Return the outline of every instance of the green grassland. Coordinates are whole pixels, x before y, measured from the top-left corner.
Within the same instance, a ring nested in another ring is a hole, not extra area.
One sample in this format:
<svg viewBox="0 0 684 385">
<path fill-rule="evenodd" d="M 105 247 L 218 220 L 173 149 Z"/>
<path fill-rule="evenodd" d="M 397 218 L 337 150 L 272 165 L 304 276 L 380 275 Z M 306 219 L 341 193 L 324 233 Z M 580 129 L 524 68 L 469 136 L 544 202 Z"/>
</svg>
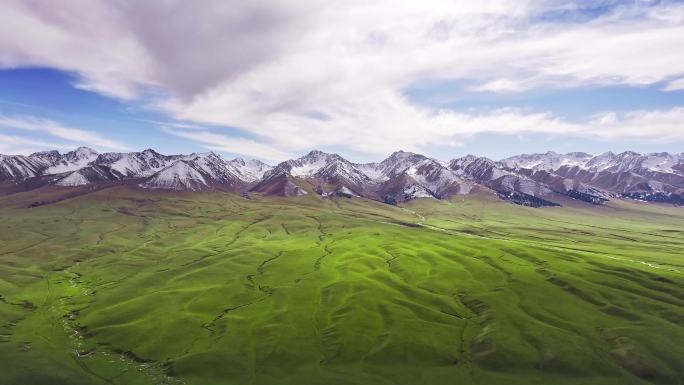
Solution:
<svg viewBox="0 0 684 385">
<path fill-rule="evenodd" d="M 603 207 L 568 204 L 558 208 L 533 209 L 514 205 L 484 195 L 455 198 L 448 202 L 424 199 L 396 207 L 360 199 L 324 199 L 311 195 L 296 198 L 244 197 L 220 193 L 153 193 L 118 187 L 60 200 L 60 190 L 37 191 L 0 197 L 0 384 L 338 384 L 684 384 L 684 208 L 617 201 Z M 53 203 L 27 208 L 36 201 Z"/>
</svg>

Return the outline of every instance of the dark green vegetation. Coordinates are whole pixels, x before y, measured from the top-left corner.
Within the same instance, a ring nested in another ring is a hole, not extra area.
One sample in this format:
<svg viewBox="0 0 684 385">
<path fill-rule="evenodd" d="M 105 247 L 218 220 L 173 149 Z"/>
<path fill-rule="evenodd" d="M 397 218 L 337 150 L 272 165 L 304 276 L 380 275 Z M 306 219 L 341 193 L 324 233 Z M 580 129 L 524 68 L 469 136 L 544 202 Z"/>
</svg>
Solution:
<svg viewBox="0 0 684 385">
<path fill-rule="evenodd" d="M 608 207 L 583 206 L 540 209 L 524 208 L 483 196 L 458 197 L 450 202 L 419 200 L 400 208 L 360 199 L 325 200 L 313 195 L 295 198 L 246 198 L 225 194 L 165 194 L 113 188 L 59 201 L 61 192 L 37 191 L 0 197 L 0 383 L 7 384 L 532 384 L 683 384 L 684 372 L 684 208 L 613 201 Z M 35 201 L 55 202 L 27 208 Z"/>
</svg>

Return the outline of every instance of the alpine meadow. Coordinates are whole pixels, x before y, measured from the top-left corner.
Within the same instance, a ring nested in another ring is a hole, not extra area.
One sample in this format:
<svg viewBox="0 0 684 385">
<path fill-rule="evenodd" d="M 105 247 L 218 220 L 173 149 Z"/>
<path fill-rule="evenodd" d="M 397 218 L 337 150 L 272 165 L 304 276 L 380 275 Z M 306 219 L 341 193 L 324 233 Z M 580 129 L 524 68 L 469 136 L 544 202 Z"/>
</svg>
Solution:
<svg viewBox="0 0 684 385">
<path fill-rule="evenodd" d="M 147 193 L 119 187 L 27 209 L 36 199 L 57 199 L 63 192 L 12 195 L 2 198 L 2 339 L 3 375 L 6 383 L 59 384 L 321 384 L 416 384 L 475 383 L 618 384 L 677 383 L 683 376 L 684 269 L 680 261 L 684 244 L 684 211 L 640 203 L 622 202 L 599 208 L 573 207 L 538 209 L 513 205 L 488 195 L 461 197 L 446 201 L 420 200 L 398 207 L 356 198 L 307 196 L 283 198 L 241 196 L 213 193 Z"/>
<path fill-rule="evenodd" d="M 684 385 L 684 0 L 228 0 L 1 0 L 0 5 L 0 385 Z"/>
</svg>

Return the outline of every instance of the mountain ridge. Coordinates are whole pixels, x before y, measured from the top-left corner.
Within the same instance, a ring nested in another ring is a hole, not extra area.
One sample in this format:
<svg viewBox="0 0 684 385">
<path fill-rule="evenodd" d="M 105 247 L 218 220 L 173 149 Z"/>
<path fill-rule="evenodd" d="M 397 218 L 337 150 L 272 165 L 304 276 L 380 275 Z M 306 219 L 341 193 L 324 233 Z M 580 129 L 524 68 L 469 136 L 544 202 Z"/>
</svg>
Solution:
<svg viewBox="0 0 684 385">
<path fill-rule="evenodd" d="M 623 198 L 683 205 L 684 200 L 684 153 L 672 154 L 666 152 L 643 154 L 631 151 L 618 153 L 606 152 L 595 156 L 582 152 L 521 154 L 496 161 L 485 157 L 467 155 L 445 162 L 414 152 L 396 151 L 380 162 L 354 163 L 337 154 L 313 150 L 301 157 L 284 161 L 272 166 L 258 160 L 226 159 L 216 152 L 164 155 L 150 148 L 139 152 L 99 153 L 86 146 L 62 154 L 57 151 L 42 151 L 27 155 L 0 155 L 0 183 L 20 185 L 28 189 L 49 185 L 67 187 L 129 183 L 143 189 L 182 191 L 216 190 L 286 196 L 295 196 L 313 193 L 322 196 L 362 197 L 393 204 L 420 198 L 445 199 L 455 195 L 469 194 L 474 191 L 488 191 L 502 199 L 528 206 L 557 206 L 566 198 L 599 205 L 609 200 Z"/>
</svg>

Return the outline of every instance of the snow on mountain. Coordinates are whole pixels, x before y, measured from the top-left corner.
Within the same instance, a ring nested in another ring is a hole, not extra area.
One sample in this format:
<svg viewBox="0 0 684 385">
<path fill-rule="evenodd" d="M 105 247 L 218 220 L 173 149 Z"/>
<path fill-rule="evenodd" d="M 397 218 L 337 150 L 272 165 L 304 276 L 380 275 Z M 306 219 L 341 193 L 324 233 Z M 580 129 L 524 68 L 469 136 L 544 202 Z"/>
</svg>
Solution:
<svg viewBox="0 0 684 385">
<path fill-rule="evenodd" d="M 48 170 L 54 173 L 65 170 L 77 170 L 92 165 L 109 168 L 114 175 L 119 177 L 116 179 L 149 177 L 168 166 L 181 159 L 188 161 L 200 172 L 219 183 L 233 183 L 238 180 L 249 183 L 259 180 L 270 167 L 262 162 L 256 160 L 246 161 L 238 159 L 228 162 L 219 155 L 213 152 L 187 155 L 162 155 L 150 148 L 141 152 L 119 153 L 107 153 L 99 154 L 93 161 L 86 163 L 90 156 L 76 157 L 66 154 L 58 161 L 58 165 L 52 167 Z"/>
<path fill-rule="evenodd" d="M 654 153 L 645 155 L 641 162 L 641 167 L 653 171 L 667 173 L 675 173 L 684 174 L 684 173 L 675 168 L 684 162 L 684 154 L 671 154 L 664 152 L 662 153 Z"/>
<path fill-rule="evenodd" d="M 344 186 L 340 188 L 335 192 L 339 195 L 350 197 L 355 196 L 355 197 L 359 197 L 360 196 L 346 187 L 344 187 Z"/>
<path fill-rule="evenodd" d="M 364 165 L 366 169 L 372 169 L 371 173 L 374 175 L 376 180 L 385 181 L 403 173 L 411 167 L 417 165 L 421 162 L 428 160 L 428 158 L 422 155 L 403 151 L 396 151 L 380 163 Z"/>
<path fill-rule="evenodd" d="M 439 162 L 429 158 L 421 161 L 405 170 L 404 172 L 420 183 L 423 187 L 432 192 L 433 196 L 440 197 L 449 193 L 453 193 L 463 194 L 467 193 L 472 189 L 472 184 L 468 183 L 450 169 Z"/>
<path fill-rule="evenodd" d="M 63 176 L 54 183 L 60 186 L 76 186 L 96 184 L 105 184 L 115 182 L 123 179 L 120 173 L 117 172 L 108 167 L 97 165 L 92 163 L 87 166 L 75 171 L 69 173 L 65 176 Z"/>
<path fill-rule="evenodd" d="M 641 155 L 637 153 L 628 151 L 619 154 L 615 154 L 611 152 L 606 152 L 590 159 L 582 168 L 585 169 L 596 172 L 606 171 L 619 172 L 627 171 L 636 167 L 640 161 Z"/>
<path fill-rule="evenodd" d="M 319 150 L 315 150 L 302 157 L 297 159 L 291 160 L 285 162 L 289 167 L 289 173 L 294 176 L 299 177 L 311 177 L 321 169 L 326 166 L 335 161 L 348 162 L 336 154 L 329 154 Z"/>
<path fill-rule="evenodd" d="M 295 177 L 317 179 L 321 179 L 331 183 L 340 180 L 353 185 L 361 185 L 370 182 L 370 178 L 352 163 L 337 154 L 331 154 L 323 152 L 319 150 L 315 150 L 300 158 L 289 160 L 281 163 L 275 167 L 272 171 L 276 173 L 280 173 L 285 172 Z"/>
<path fill-rule="evenodd" d="M 511 175 L 507 175 L 502 177 L 500 182 L 500 186 L 504 187 L 508 190 L 521 192 L 525 194 L 537 197 L 548 194 L 552 192 L 549 188 L 542 184 L 527 178 L 521 178 L 517 176 Z"/>
<path fill-rule="evenodd" d="M 61 160 L 62 156 L 59 152 L 55 150 L 49 151 L 43 151 L 32 153 L 29 157 L 47 166 L 46 167 L 54 165 Z"/>
<path fill-rule="evenodd" d="M 183 160 L 193 165 L 195 169 L 208 176 L 210 179 L 220 183 L 224 183 L 231 184 L 238 181 L 241 181 L 240 176 L 235 173 L 233 167 L 229 165 L 229 163 L 219 155 L 213 152 L 206 153 L 192 154 L 183 158 Z"/>
<path fill-rule="evenodd" d="M 47 184 L 69 187 L 93 184 L 124 183 L 127 179 L 147 178 L 138 185 L 144 188 L 179 190 L 217 189 L 238 192 L 250 191 L 283 196 L 303 195 L 313 191 L 323 196 L 357 196 L 393 203 L 428 197 L 444 199 L 457 194 L 466 194 L 477 186 L 493 191 L 500 197 L 519 204 L 536 206 L 555 205 L 552 200 L 564 196 L 596 204 L 619 197 L 678 204 L 684 203 L 684 154 L 655 153 L 643 154 L 628 151 L 617 154 L 609 152 L 594 156 L 579 152 L 563 154 L 552 152 L 519 155 L 496 162 L 487 158 L 470 155 L 445 163 L 416 153 L 397 151 L 381 162 L 360 164 L 352 163 L 338 155 L 315 150 L 297 159 L 288 160 L 273 167 L 257 160 L 246 161 L 240 158 L 227 161 L 214 152 L 185 155 L 162 155 L 151 149 L 140 152 L 99 154 L 85 146 L 64 154 L 54 151 L 37 152 L 27 156 L 0 155 L 0 181 L 14 181 L 17 188 L 28 189 Z M 33 183 L 27 180 L 41 177 Z"/>
<path fill-rule="evenodd" d="M 509 200 L 515 203 L 524 205 L 537 207 L 542 206 L 556 206 L 557 204 L 547 199 L 547 196 L 554 192 L 544 184 L 529 178 L 525 175 L 510 171 L 505 169 L 506 165 L 502 162 L 495 162 L 490 159 L 471 155 L 468 155 L 461 158 L 455 159 L 449 162 L 449 166 L 456 174 L 487 187 L 497 193 L 500 198 Z"/>
<path fill-rule="evenodd" d="M 615 154 L 609 151 L 598 155 L 590 159 L 581 169 L 585 169 L 595 171 L 602 171 L 613 166 L 615 163 Z"/>
<path fill-rule="evenodd" d="M 175 191 L 185 190 L 196 191 L 205 189 L 209 187 L 209 183 L 201 171 L 197 169 L 197 165 L 187 160 L 178 160 L 169 166 L 156 173 L 146 181 L 138 186 L 149 189 L 154 189 L 177 190 Z"/>
<path fill-rule="evenodd" d="M 561 154 L 550 151 L 542 154 L 524 154 L 511 157 L 502 160 L 501 162 L 510 168 L 521 168 L 545 170 L 552 171 L 564 166 L 579 166 L 581 167 L 593 157 L 588 154 L 580 152 Z"/>
<path fill-rule="evenodd" d="M 407 173 L 402 173 L 393 178 L 386 180 L 380 187 L 378 192 L 379 194 L 378 198 L 386 203 L 395 204 L 418 198 L 435 198 L 434 193 L 432 192 L 424 186 L 412 176 Z"/>
<path fill-rule="evenodd" d="M 80 147 L 75 150 L 62 155 L 56 163 L 49 167 L 44 172 L 44 174 L 58 174 L 77 170 L 86 166 L 91 162 L 95 160 L 99 154 L 95 151 L 87 147 Z"/>
<path fill-rule="evenodd" d="M 294 177 L 308 179 L 317 185 L 321 193 L 328 192 L 328 190 L 335 190 L 341 187 L 345 187 L 357 194 L 373 181 L 354 164 L 336 154 L 331 154 L 315 150 L 300 158 L 289 160 L 281 163 L 272 169 L 267 171 L 262 178 L 265 180 L 275 178 L 282 174 L 290 175 Z"/>
<path fill-rule="evenodd" d="M 419 184 L 413 184 L 411 185 L 405 186 L 403 190 L 403 194 L 406 200 L 414 199 L 419 198 L 434 198 L 433 194 L 423 186 Z"/>
<path fill-rule="evenodd" d="M 439 161 L 418 154 L 401 151 L 397 151 L 381 162 L 366 165 L 366 168 L 374 171 L 375 180 L 383 181 L 379 190 L 384 201 L 399 202 L 416 198 L 432 197 L 441 199 L 452 195 L 469 193 L 474 184 L 466 181 Z"/>
<path fill-rule="evenodd" d="M 141 187 L 148 188 L 178 190 L 201 190 L 214 187 L 232 188 L 256 181 L 257 175 L 268 169 L 267 165 L 258 161 L 245 162 L 239 159 L 228 162 L 219 155 L 213 152 L 195 154 L 179 157 L 168 157 L 164 160 L 172 163 L 155 173 L 145 182 L 140 184 Z"/>
<path fill-rule="evenodd" d="M 65 177 L 58 180 L 55 184 L 59 186 L 69 187 L 88 185 L 90 182 L 85 175 L 84 175 L 79 171 L 74 171 Z"/>
<path fill-rule="evenodd" d="M 271 170 L 273 167 L 261 161 L 254 159 L 247 161 L 241 158 L 236 158 L 228 162 L 229 165 L 234 168 L 236 174 L 239 175 L 242 180 L 246 182 L 255 182 L 261 179 L 267 171 Z"/>
<path fill-rule="evenodd" d="M 378 163 L 366 163 L 364 164 L 354 164 L 357 170 L 358 170 L 367 176 L 372 180 L 376 182 L 381 182 L 387 180 L 388 178 L 382 174 L 382 171 Z"/>
<path fill-rule="evenodd" d="M 551 171 L 532 169 L 519 169 L 520 174 L 525 176 L 542 184 L 555 192 L 568 196 L 572 198 L 595 204 L 600 204 L 613 197 L 609 192 L 597 187 L 590 186 L 575 179 L 566 178 Z"/>
<path fill-rule="evenodd" d="M 564 167 L 577 167 L 597 172 L 605 171 L 620 172 L 635 170 L 641 168 L 653 171 L 671 173 L 676 172 L 673 168 L 683 161 L 682 155 L 664 153 L 641 154 L 630 151 L 626 151 L 619 154 L 608 152 L 595 156 L 580 152 L 561 154 L 550 151 L 542 154 L 523 154 L 504 159 L 500 162 L 510 168 L 521 168 L 554 171 Z"/>
<path fill-rule="evenodd" d="M 606 152 L 596 156 L 590 157 L 583 153 L 573 153 L 562 155 L 550 152 L 543 154 L 522 155 L 502 160 L 502 163 L 507 165 L 509 171 L 525 174 L 554 191 L 574 198 L 597 204 L 617 196 L 638 197 L 642 199 L 676 203 L 682 200 L 681 195 L 684 190 L 684 169 L 681 155 L 664 153 L 641 154 L 631 151 L 627 151 L 620 153 Z M 544 171 L 551 173 L 547 175 L 536 171 Z M 524 170 L 534 170 L 535 172 L 530 173 Z"/>
<path fill-rule="evenodd" d="M 5 155 L 0 155 L 0 181 L 9 180 L 19 181 L 22 180 L 40 175 L 45 168 L 45 164 L 39 160 L 31 158 L 30 156 L 16 155 L 9 156 Z"/>
<path fill-rule="evenodd" d="M 164 156 L 151 149 L 147 149 L 141 152 L 121 153 L 105 153 L 101 154 L 92 162 L 97 165 L 109 167 L 113 171 L 120 174 L 125 177 L 144 177 L 149 176 L 168 165 L 179 156 Z"/>
<path fill-rule="evenodd" d="M 307 191 L 299 186 L 295 183 L 289 180 L 288 180 L 285 185 L 283 190 L 284 192 L 283 196 L 301 196 L 306 195 L 309 193 Z"/>
<path fill-rule="evenodd" d="M 454 171 L 457 175 L 480 181 L 485 181 L 497 179 L 512 173 L 506 171 L 498 164 L 489 158 L 483 157 L 479 157 L 472 155 L 467 155 L 463 157 L 451 160 L 448 164 L 449 168 Z"/>
<path fill-rule="evenodd" d="M 372 181 L 368 176 L 346 160 L 339 158 L 341 159 L 334 159 L 323 167 L 319 169 L 312 175 L 313 177 L 331 184 L 342 184 L 349 188 L 349 185 L 359 188 L 361 188 Z"/>
<path fill-rule="evenodd" d="M 77 170 L 87 166 L 93 160 L 97 157 L 97 153 L 93 150 L 86 147 L 81 147 L 63 155 L 56 151 L 47 151 L 37 152 L 27 156 L 0 156 L 0 180 L 9 179 L 17 181 L 42 175 L 57 174 Z"/>
<path fill-rule="evenodd" d="M 681 155 L 664 153 L 641 154 L 629 151 L 618 154 L 608 152 L 595 157 L 588 161 L 584 168 L 571 168 L 563 167 L 553 172 L 568 178 L 572 178 L 593 186 L 619 193 L 674 192 L 684 188 L 684 170 Z"/>
</svg>

